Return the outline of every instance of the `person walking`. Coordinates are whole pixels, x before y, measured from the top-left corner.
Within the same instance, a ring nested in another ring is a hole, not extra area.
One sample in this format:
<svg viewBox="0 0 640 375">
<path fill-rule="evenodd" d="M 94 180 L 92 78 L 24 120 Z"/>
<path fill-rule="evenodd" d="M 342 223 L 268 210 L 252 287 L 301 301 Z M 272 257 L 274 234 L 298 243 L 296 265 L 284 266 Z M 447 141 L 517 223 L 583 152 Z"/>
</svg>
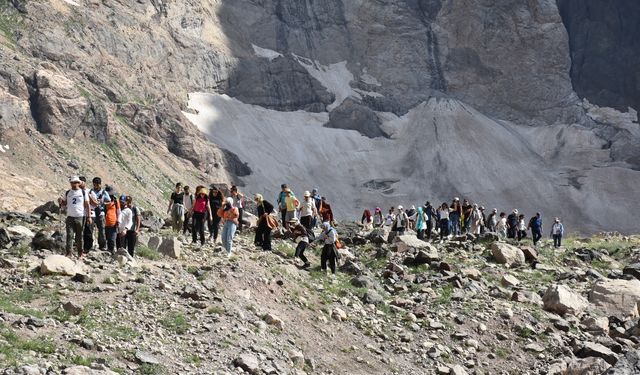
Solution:
<svg viewBox="0 0 640 375">
<path fill-rule="evenodd" d="M 230 190 L 230 195 L 233 199 L 233 204 L 235 208 L 237 208 L 239 214 L 238 221 L 238 226 L 237 231 L 242 233 L 243 227 L 244 205 L 245 205 L 244 198 L 244 194 L 240 193 L 237 186 L 233 185 Z"/>
<path fill-rule="evenodd" d="M 132 227 L 127 231 L 125 239 L 125 246 L 130 256 L 133 257 L 135 254 L 135 248 L 137 244 L 138 234 L 139 236 L 141 225 L 141 213 L 138 207 L 134 204 L 132 196 L 127 196 L 126 201 L 125 200 L 127 206 L 131 210 L 132 216 Z"/>
<path fill-rule="evenodd" d="M 511 214 L 508 215 L 507 220 L 507 238 L 515 239 L 517 235 L 518 219 L 518 210 L 514 209 Z"/>
<path fill-rule="evenodd" d="M 462 213 L 463 231 L 465 234 L 471 232 L 472 218 L 474 207 L 468 200 L 469 199 L 465 199 L 463 200 L 462 209 Z"/>
<path fill-rule="evenodd" d="M 91 218 L 88 214 L 90 209 L 88 197 L 86 193 L 81 187 L 81 181 L 78 176 L 74 176 L 69 179 L 70 189 L 65 192 L 64 196 L 58 199 L 60 207 L 66 208 L 66 217 L 65 221 L 66 231 L 66 256 L 71 258 L 74 242 L 79 259 L 83 254 L 83 225 L 85 221 L 91 222 Z"/>
<path fill-rule="evenodd" d="M 392 206 L 389 210 L 389 211 L 385 218 L 385 225 L 388 226 L 392 226 L 395 221 L 395 208 Z"/>
<path fill-rule="evenodd" d="M 322 227 L 322 231 L 317 239 L 324 244 L 321 255 L 321 268 L 324 273 L 327 273 L 327 262 L 332 273 L 334 276 L 336 273 L 336 269 L 337 249 L 335 244 L 337 239 L 337 233 L 335 229 L 331 226 L 329 222 L 323 222 Z"/>
<path fill-rule="evenodd" d="M 105 203 L 105 233 L 107 245 L 107 249 L 112 256 L 115 254 L 120 216 L 121 210 L 120 204 L 117 198 L 117 194 L 112 186 L 106 186 L 105 191 L 109 196 L 109 201 Z"/>
<path fill-rule="evenodd" d="M 93 191 L 87 187 L 86 182 L 86 177 L 80 176 L 79 178 L 81 182 L 80 187 L 89 200 L 89 206 L 88 211 L 85 215 L 85 219 L 83 225 L 83 255 L 86 255 L 93 248 L 94 242 L 95 211 L 94 209 L 98 204 L 97 198 Z M 88 220 L 89 217 L 92 220 Z"/>
<path fill-rule="evenodd" d="M 283 223 L 283 227 L 285 227 L 286 218 L 287 210 L 286 202 L 288 186 L 287 184 L 282 184 L 281 187 L 281 191 L 278 196 L 277 201 L 278 207 L 280 211 L 281 217 L 281 222 Z"/>
<path fill-rule="evenodd" d="M 277 223 L 277 219 L 275 219 L 276 223 L 271 220 L 271 215 L 274 211 L 274 206 L 269 202 L 265 200 L 261 194 L 255 194 L 254 199 L 257 206 L 258 220 L 254 243 L 257 246 L 261 247 L 263 251 L 272 251 L 271 240 L 271 233 Z"/>
<path fill-rule="evenodd" d="M 554 224 L 552 226 L 551 231 L 551 235 L 553 239 L 555 248 L 558 248 L 562 246 L 562 240 L 564 233 L 564 227 L 560 220 L 557 216 L 554 220 Z"/>
<path fill-rule="evenodd" d="M 192 233 L 192 210 L 194 202 L 194 195 L 192 194 L 189 186 L 184 186 L 183 202 L 184 208 L 184 212 L 183 235 L 187 235 L 187 232 Z"/>
<path fill-rule="evenodd" d="M 227 197 L 223 206 L 218 210 L 218 214 L 222 219 L 223 226 L 222 235 L 222 240 L 223 246 L 227 253 L 227 257 L 231 257 L 232 253 L 233 245 L 233 239 L 235 235 L 238 223 L 239 214 L 238 210 L 234 205 L 234 201 L 232 197 Z"/>
<path fill-rule="evenodd" d="M 449 232 L 455 236 L 456 236 L 461 234 L 460 227 L 460 221 L 463 213 L 459 198 L 455 197 L 450 207 L 449 222 L 450 230 Z"/>
<path fill-rule="evenodd" d="M 517 240 L 520 241 L 527 236 L 527 224 L 525 221 L 525 215 L 521 213 L 518 217 L 517 230 Z"/>
<path fill-rule="evenodd" d="M 383 226 L 384 224 L 384 218 L 380 207 L 376 207 L 374 211 L 374 227 L 378 228 Z"/>
<path fill-rule="evenodd" d="M 298 208 L 300 204 L 299 200 L 294 196 L 296 195 L 288 187 L 285 191 L 286 196 L 285 199 L 286 212 L 285 217 L 285 222 L 282 223 L 287 231 L 288 229 L 289 221 L 293 218 L 297 217 L 296 214 Z"/>
<path fill-rule="evenodd" d="M 479 209 L 481 217 L 480 232 L 480 234 L 482 234 L 486 232 L 486 226 L 487 220 L 485 212 L 485 208 L 484 206 L 480 206 Z"/>
<path fill-rule="evenodd" d="M 538 211 L 533 218 L 530 219 L 528 227 L 531 231 L 533 241 L 533 245 L 536 246 L 538 241 L 542 238 L 543 227 L 542 222 L 541 215 Z"/>
<path fill-rule="evenodd" d="M 310 241 L 310 232 L 311 230 L 306 227 L 296 218 L 292 218 L 289 223 L 290 233 L 290 237 L 294 240 L 299 239 L 298 243 L 296 247 L 295 256 L 296 258 L 300 258 L 303 262 L 302 269 L 308 269 L 310 265 L 308 258 L 304 254 L 304 252 L 309 245 Z"/>
<path fill-rule="evenodd" d="M 397 209 L 397 213 L 392 228 L 392 230 L 396 232 L 398 236 L 403 236 L 408 226 L 409 218 L 404 210 L 403 206 L 399 205 Z"/>
<path fill-rule="evenodd" d="M 427 201 L 424 206 L 423 209 L 426 219 L 426 227 L 425 231 L 426 235 L 426 239 L 430 241 L 431 237 L 433 229 L 433 224 L 434 220 L 436 220 L 437 215 L 434 208 L 430 202 L 431 201 Z"/>
<path fill-rule="evenodd" d="M 407 223 L 406 230 L 413 230 L 415 229 L 416 215 L 417 211 L 415 205 L 413 205 L 405 212 L 408 218 Z"/>
<path fill-rule="evenodd" d="M 128 242 L 135 230 L 133 222 L 133 212 L 131 206 L 132 200 L 128 197 L 123 194 L 120 198 L 121 206 L 120 216 L 119 214 L 118 238 L 119 238 L 117 246 L 118 249 L 123 248 L 127 248 Z M 131 255 L 131 252 L 128 253 Z"/>
<path fill-rule="evenodd" d="M 498 208 L 493 208 L 487 219 L 487 230 L 490 232 L 495 232 L 498 230 L 496 229 L 499 219 L 499 215 L 497 209 Z"/>
<path fill-rule="evenodd" d="M 437 215 L 439 219 L 440 240 L 444 240 L 444 238 L 449 236 L 449 227 L 450 229 L 449 219 L 451 210 L 449 206 L 446 202 L 443 202 L 439 209 L 437 211 Z"/>
<path fill-rule="evenodd" d="M 311 193 L 311 194 L 316 206 L 316 212 L 319 214 L 322 204 L 322 198 L 319 194 L 319 190 L 318 188 L 314 188 Z M 316 228 L 318 224 L 318 220 L 319 216 L 313 218 L 312 228 Z"/>
<path fill-rule="evenodd" d="M 417 207 L 416 212 L 415 229 L 417 233 L 417 238 L 421 240 L 424 240 L 425 230 L 426 232 L 427 226 L 427 219 L 423 207 Z"/>
<path fill-rule="evenodd" d="M 302 200 L 299 205 L 300 222 L 303 226 L 309 230 L 313 229 L 313 220 L 318 214 L 315 202 L 311 195 L 310 191 L 305 191 Z"/>
<path fill-rule="evenodd" d="M 369 209 L 365 209 L 362 215 L 361 222 L 362 225 L 364 230 L 367 231 L 371 230 L 373 227 L 373 217 Z"/>
<path fill-rule="evenodd" d="M 479 235 L 481 233 L 482 219 L 482 214 L 477 204 L 473 203 L 472 208 L 470 215 L 470 224 L 469 228 L 470 232 L 467 233 L 471 233 L 475 235 Z"/>
<path fill-rule="evenodd" d="M 184 196 L 185 195 L 182 189 L 182 184 L 178 182 L 175 186 L 175 191 L 171 194 L 167 214 L 171 213 L 172 226 L 173 230 L 178 233 L 182 230 L 184 222 L 185 215 Z"/>
<path fill-rule="evenodd" d="M 102 187 L 102 181 L 100 177 L 94 177 L 92 181 L 93 187 L 92 191 L 97 200 L 97 204 L 93 207 L 94 213 L 94 224 L 97 231 L 98 243 L 98 249 L 101 251 L 106 251 L 105 220 L 105 203 L 110 202 L 110 198 L 109 196 Z"/>
<path fill-rule="evenodd" d="M 507 217 L 506 213 L 502 212 L 499 215 L 499 219 L 496 225 L 496 232 L 498 235 L 499 239 L 504 239 L 508 237 L 508 230 Z"/>
<path fill-rule="evenodd" d="M 321 217 L 322 222 L 325 223 L 327 222 L 332 223 L 334 222 L 334 218 L 331 206 L 328 202 L 326 198 L 327 197 L 322 197 L 321 200 L 321 208 L 319 213 Z"/>
<path fill-rule="evenodd" d="M 196 245 L 198 234 L 200 237 L 201 246 L 205 245 L 205 223 L 213 220 L 207 189 L 203 186 L 197 186 L 195 198 L 192 207 L 190 211 L 190 215 L 193 219 L 192 236 L 192 243 Z"/>
<path fill-rule="evenodd" d="M 211 219 L 209 222 L 209 227 L 210 239 L 213 244 L 215 244 L 218 238 L 219 230 L 220 226 L 221 218 L 218 214 L 219 209 L 223 206 L 225 199 L 223 192 L 213 184 L 210 186 L 209 197 L 209 202 L 210 209 L 212 213 Z"/>
</svg>

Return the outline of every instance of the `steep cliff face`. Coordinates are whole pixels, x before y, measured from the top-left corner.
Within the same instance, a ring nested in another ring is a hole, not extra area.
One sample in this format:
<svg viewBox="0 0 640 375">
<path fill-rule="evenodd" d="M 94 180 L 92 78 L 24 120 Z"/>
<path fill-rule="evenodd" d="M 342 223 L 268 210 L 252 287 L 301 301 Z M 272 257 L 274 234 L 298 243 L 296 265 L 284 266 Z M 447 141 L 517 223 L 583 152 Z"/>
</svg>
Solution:
<svg viewBox="0 0 640 375">
<path fill-rule="evenodd" d="M 566 210 L 580 212 L 567 223 L 588 230 L 629 228 L 630 224 L 610 206 L 584 202 L 594 199 L 640 209 L 625 186 L 639 182 L 640 152 L 635 146 L 640 138 L 635 111 L 624 114 L 581 101 L 582 96 L 599 105 L 618 105 L 583 92 L 597 91 L 590 64 L 575 65 L 593 55 L 594 45 L 608 44 L 606 37 L 596 44 L 580 38 L 586 25 L 576 2 L 545 0 L 530 1 L 440 0 L 264 0 L 148 1 L 49 0 L 39 1 L 1 1 L 0 99 L 2 103 L 0 141 L 31 144 L 32 154 L 52 147 L 43 140 L 91 142 L 122 148 L 126 137 L 161 151 L 157 154 L 181 167 L 153 178 L 155 195 L 182 174 L 192 181 L 235 179 L 252 192 L 275 189 L 281 182 L 295 180 L 298 190 L 321 186 L 333 198 L 341 215 L 351 215 L 365 205 L 451 199 L 452 194 L 475 196 L 499 207 L 526 206 L 561 215 Z M 54 177 L 77 172 L 60 160 L 46 164 Z M 633 90 L 608 90 L 633 102 Z M 154 165 L 142 165 L 133 173 L 141 177 Z M 2 165 L 20 174 L 6 155 Z M 100 163 L 89 160 L 86 173 Z M 635 48 L 630 39 L 616 44 Z M 633 33 L 633 26 L 625 23 L 622 29 Z M 583 43 L 583 55 L 574 47 Z"/>
<path fill-rule="evenodd" d="M 626 112 L 628 107 L 640 110 L 640 36 L 640 3 L 632 0 L 611 1 L 591 0 L 582 1 L 574 0 L 558 0 L 558 6 L 569 35 L 571 57 L 572 61 L 571 76 L 575 90 L 580 96 L 598 105 L 616 108 Z"/>
</svg>

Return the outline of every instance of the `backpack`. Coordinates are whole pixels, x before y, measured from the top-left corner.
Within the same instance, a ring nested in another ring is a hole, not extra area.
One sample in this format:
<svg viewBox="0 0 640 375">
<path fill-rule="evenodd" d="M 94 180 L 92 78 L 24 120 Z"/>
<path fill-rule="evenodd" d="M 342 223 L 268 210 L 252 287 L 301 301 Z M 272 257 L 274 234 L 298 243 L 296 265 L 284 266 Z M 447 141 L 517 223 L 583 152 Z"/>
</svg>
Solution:
<svg viewBox="0 0 640 375">
<path fill-rule="evenodd" d="M 133 225 L 132 230 L 134 230 L 137 226 L 137 220 L 140 213 L 139 208 L 138 210 L 137 206 L 132 206 L 131 209 L 132 213 L 132 217 Z"/>
<path fill-rule="evenodd" d="M 105 210 L 105 206 L 103 200 L 104 195 L 105 193 L 104 189 L 101 189 L 97 194 L 94 190 L 94 193 L 99 203 L 97 207 L 94 210 L 96 217 L 100 216 L 102 212 L 106 211 Z"/>
</svg>

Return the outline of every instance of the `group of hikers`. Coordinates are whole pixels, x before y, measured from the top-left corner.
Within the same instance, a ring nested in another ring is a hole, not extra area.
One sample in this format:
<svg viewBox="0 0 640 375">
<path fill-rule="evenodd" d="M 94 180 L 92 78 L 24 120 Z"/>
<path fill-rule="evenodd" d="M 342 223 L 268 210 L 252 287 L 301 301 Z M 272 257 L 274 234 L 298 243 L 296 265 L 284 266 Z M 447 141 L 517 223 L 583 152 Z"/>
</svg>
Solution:
<svg viewBox="0 0 640 375">
<path fill-rule="evenodd" d="M 407 230 L 415 230 L 419 239 L 430 240 L 434 234 L 442 240 L 449 237 L 468 233 L 478 235 L 487 232 L 494 232 L 502 239 L 516 239 L 520 241 L 527 237 L 527 233 L 530 229 L 534 247 L 543 237 L 543 223 L 539 211 L 527 221 L 524 214 L 515 209 L 508 215 L 504 212 L 499 212 L 495 207 L 487 217 L 485 207 L 477 204 L 471 204 L 466 198 L 461 202 L 456 196 L 450 204 L 444 202 L 435 208 L 428 200 L 425 205 L 417 208 L 413 206 L 405 211 L 404 206 L 391 207 L 385 216 L 379 207 L 374 208 L 373 215 L 369 209 L 365 209 L 361 218 L 361 223 L 366 230 L 376 227 L 390 226 L 391 230 L 401 235 Z M 564 228 L 560 218 L 556 217 L 552 225 L 550 234 L 556 248 L 561 246 Z"/>
<path fill-rule="evenodd" d="M 274 205 L 259 194 L 254 195 L 252 204 L 246 201 L 244 196 L 234 184 L 228 191 L 213 184 L 208 189 L 204 186 L 197 186 L 193 193 L 190 187 L 178 182 L 170 196 L 167 211 L 174 231 L 185 235 L 190 231 L 193 244 L 206 244 L 205 228 L 209 229 L 209 242 L 216 244 L 219 236 L 228 257 L 232 256 L 235 233 L 243 231 L 246 206 L 254 204 L 257 217 L 254 244 L 265 251 L 272 251 L 272 234 L 276 229 L 285 237 L 297 242 L 295 256 L 303 262 L 302 269 L 309 269 L 310 263 L 304 252 L 313 242 L 322 244 L 321 269 L 335 274 L 340 243 L 331 206 L 325 197 L 319 195 L 318 188 L 305 192 L 300 200 L 286 184 L 282 184 Z M 137 239 L 141 226 L 141 211 L 134 205 L 132 196 L 119 195 L 112 186 L 102 187 L 101 177 L 95 177 L 92 181 L 92 189 L 87 187 L 85 177 L 74 176 L 69 179 L 70 187 L 59 200 L 60 207 L 66 208 L 66 255 L 71 257 L 73 244 L 80 259 L 94 248 L 94 232 L 97 232 L 97 249 L 115 254 L 118 249 L 125 249 L 130 256 L 134 256 Z M 436 208 L 428 201 L 422 206 L 405 210 L 403 206 L 391 207 L 385 216 L 378 206 L 372 214 L 368 208 L 364 212 L 360 221 L 365 230 L 386 226 L 401 236 L 408 230 L 414 230 L 420 240 L 431 240 L 434 235 L 442 240 L 449 237 L 468 233 L 475 234 L 494 232 L 500 237 L 521 240 L 525 238 L 529 229 L 535 246 L 542 237 L 543 226 L 541 216 L 539 212 L 528 220 L 515 209 L 508 215 L 495 209 L 486 217 L 484 207 L 455 197 L 451 204 L 444 203 Z M 564 232 L 564 228 L 559 218 L 555 218 L 551 231 L 555 247 L 560 247 Z M 315 228 L 321 228 L 317 236 Z"/>
<path fill-rule="evenodd" d="M 114 255 L 116 249 L 125 248 L 130 256 L 134 256 L 134 251 L 141 226 L 141 212 L 134 204 L 131 196 L 120 195 L 110 186 L 102 187 L 102 181 L 100 177 L 95 177 L 92 181 L 92 188 L 88 188 L 86 178 L 82 176 L 74 176 L 69 179 L 70 187 L 58 201 L 59 205 L 66 210 L 66 255 L 71 256 L 74 243 L 78 258 L 83 258 L 94 246 L 94 232 L 97 232 L 98 250 L 107 250 Z"/>
</svg>

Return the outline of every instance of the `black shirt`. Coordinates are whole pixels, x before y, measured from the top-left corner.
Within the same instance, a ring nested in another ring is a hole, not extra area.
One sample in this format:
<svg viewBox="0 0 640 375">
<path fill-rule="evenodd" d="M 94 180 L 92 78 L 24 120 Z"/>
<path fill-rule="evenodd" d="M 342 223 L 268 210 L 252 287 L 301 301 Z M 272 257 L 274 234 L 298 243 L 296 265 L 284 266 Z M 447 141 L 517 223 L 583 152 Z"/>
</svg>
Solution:
<svg viewBox="0 0 640 375">
<path fill-rule="evenodd" d="M 172 200 L 174 204 L 184 204 L 184 192 L 179 193 L 173 192 L 171 195 L 171 200 Z"/>
</svg>

